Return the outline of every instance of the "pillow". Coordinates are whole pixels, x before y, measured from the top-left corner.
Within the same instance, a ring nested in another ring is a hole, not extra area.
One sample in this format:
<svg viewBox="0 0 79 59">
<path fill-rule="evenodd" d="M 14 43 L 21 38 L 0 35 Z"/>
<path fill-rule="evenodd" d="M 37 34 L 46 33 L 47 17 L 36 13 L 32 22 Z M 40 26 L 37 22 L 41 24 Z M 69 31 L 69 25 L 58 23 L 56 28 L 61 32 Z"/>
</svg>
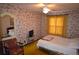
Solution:
<svg viewBox="0 0 79 59">
<path fill-rule="evenodd" d="M 46 40 L 49 41 L 55 38 L 51 36 L 46 36 L 42 38 L 44 39 L 42 40 Z"/>
</svg>

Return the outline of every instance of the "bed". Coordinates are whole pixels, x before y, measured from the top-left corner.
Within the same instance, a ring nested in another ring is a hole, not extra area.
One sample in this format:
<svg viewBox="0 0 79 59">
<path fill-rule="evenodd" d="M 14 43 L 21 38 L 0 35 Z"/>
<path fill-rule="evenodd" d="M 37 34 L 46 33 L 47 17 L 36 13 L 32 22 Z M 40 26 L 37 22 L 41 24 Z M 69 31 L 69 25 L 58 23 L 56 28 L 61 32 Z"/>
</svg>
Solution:
<svg viewBox="0 0 79 59">
<path fill-rule="evenodd" d="M 56 51 L 62 53 L 66 55 L 77 55 L 78 54 L 79 44 L 79 38 L 70 39 L 57 36 L 49 35 L 48 35 L 44 37 L 38 41 L 37 46 L 38 48 L 41 47 L 45 49 L 47 49 L 51 51 Z"/>
</svg>

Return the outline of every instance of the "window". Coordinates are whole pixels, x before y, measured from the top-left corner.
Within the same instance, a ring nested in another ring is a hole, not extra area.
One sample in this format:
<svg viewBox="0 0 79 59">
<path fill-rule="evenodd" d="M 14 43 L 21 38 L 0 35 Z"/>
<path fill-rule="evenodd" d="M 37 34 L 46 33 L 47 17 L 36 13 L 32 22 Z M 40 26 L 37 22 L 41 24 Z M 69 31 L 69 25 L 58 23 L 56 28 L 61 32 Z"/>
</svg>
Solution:
<svg viewBox="0 0 79 59">
<path fill-rule="evenodd" d="M 67 18 L 66 15 L 58 15 L 56 16 L 48 16 L 48 32 L 49 34 L 62 35 L 60 36 L 64 35 L 65 31 L 65 25 L 66 23 L 65 22 Z"/>
</svg>

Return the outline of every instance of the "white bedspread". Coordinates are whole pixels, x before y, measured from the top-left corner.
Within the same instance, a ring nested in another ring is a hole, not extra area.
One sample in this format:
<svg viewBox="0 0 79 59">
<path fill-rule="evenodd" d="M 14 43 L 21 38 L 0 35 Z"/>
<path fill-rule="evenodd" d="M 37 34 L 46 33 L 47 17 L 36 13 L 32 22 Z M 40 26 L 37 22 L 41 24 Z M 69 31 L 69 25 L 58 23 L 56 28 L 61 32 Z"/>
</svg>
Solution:
<svg viewBox="0 0 79 59">
<path fill-rule="evenodd" d="M 52 36 L 55 37 L 53 39 L 48 41 L 40 39 L 37 44 L 38 47 L 42 47 L 53 51 L 57 51 L 61 53 L 73 55 L 77 54 L 77 49 L 79 49 L 79 38 L 71 39 L 64 38 L 56 36 Z M 51 36 L 50 35 L 50 37 L 51 37 Z"/>
</svg>

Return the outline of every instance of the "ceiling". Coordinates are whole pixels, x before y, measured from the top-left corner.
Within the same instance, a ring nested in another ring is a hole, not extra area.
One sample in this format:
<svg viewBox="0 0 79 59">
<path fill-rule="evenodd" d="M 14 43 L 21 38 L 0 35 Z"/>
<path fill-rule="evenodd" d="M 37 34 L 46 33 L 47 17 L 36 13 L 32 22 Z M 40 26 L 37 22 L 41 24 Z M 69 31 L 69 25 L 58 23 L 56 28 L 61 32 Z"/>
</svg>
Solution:
<svg viewBox="0 0 79 59">
<path fill-rule="evenodd" d="M 79 3 L 47 3 L 41 4 L 43 3 L 39 4 L 41 3 L 23 3 L 11 4 L 10 2 L 10 5 L 14 5 L 19 7 L 20 6 L 22 8 L 27 8 L 29 11 L 29 8 L 33 10 L 31 11 L 38 11 L 38 12 L 42 11 L 42 8 L 46 6 L 52 11 L 61 11 L 65 10 L 63 11 L 72 10 L 79 10 Z M 1 5 L 1 4 L 0 3 L 0 5 Z M 4 4 L 3 3 L 3 5 L 4 5 Z M 6 4 L 5 3 L 5 5 L 6 5 Z"/>
<path fill-rule="evenodd" d="M 35 11 L 41 11 L 43 7 L 47 6 L 51 11 L 57 11 L 70 10 L 79 10 L 79 3 L 53 3 L 41 4 L 29 3 L 25 4 L 17 4 L 23 7 L 30 8 Z"/>
</svg>

